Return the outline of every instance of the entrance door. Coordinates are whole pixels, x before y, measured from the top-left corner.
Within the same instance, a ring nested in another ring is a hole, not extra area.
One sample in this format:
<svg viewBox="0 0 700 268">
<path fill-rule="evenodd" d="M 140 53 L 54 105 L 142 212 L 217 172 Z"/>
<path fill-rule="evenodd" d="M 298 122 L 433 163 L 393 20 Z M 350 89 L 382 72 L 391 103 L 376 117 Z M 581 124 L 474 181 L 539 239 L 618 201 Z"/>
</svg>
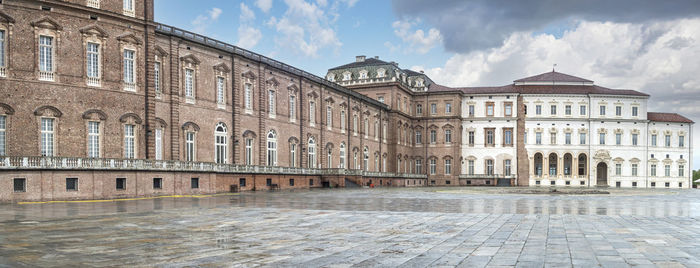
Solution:
<svg viewBox="0 0 700 268">
<path fill-rule="evenodd" d="M 608 168 L 606 163 L 605 163 L 600 162 L 597 166 L 597 186 L 604 186 L 606 187 L 610 185 L 608 185 L 607 174 L 607 170 Z"/>
</svg>

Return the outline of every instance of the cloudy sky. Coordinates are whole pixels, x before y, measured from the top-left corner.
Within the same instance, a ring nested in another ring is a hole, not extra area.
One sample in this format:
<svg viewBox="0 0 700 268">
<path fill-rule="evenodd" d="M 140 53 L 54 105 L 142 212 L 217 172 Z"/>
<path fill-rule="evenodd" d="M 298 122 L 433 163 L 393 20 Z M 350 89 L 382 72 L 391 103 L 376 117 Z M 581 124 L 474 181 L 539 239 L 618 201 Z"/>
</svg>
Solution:
<svg viewBox="0 0 700 268">
<path fill-rule="evenodd" d="M 453 86 L 505 85 L 516 79 L 549 71 L 555 63 L 558 71 L 593 80 L 599 85 L 614 88 L 634 89 L 650 94 L 650 111 L 677 112 L 700 123 L 700 0 L 597 0 L 575 1 L 539 0 L 393 0 L 199 0 L 156 0 L 156 21 L 199 33 L 246 48 L 322 76 L 330 68 L 353 61 L 356 55 L 378 56 L 385 60 L 398 62 L 401 67 L 424 71 L 437 83 Z M 700 128 L 697 123 L 693 135 L 694 148 L 698 148 L 700 139 L 695 138 Z M 695 156 L 693 168 L 700 168 L 700 156 Z"/>
</svg>

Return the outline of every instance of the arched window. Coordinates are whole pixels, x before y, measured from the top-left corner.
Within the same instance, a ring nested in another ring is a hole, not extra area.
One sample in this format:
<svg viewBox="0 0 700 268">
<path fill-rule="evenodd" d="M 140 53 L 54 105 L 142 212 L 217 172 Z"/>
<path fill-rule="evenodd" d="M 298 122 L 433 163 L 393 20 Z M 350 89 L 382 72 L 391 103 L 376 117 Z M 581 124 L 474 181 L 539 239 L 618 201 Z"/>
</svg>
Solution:
<svg viewBox="0 0 700 268">
<path fill-rule="evenodd" d="M 366 171 L 370 170 L 368 168 L 369 154 L 368 147 L 365 147 L 363 151 L 364 158 L 363 161 L 363 167 L 365 171 Z"/>
<path fill-rule="evenodd" d="M 339 158 L 340 160 L 339 167 L 344 169 L 345 167 L 345 145 L 346 144 L 342 143 L 340 145 L 340 154 Z"/>
<path fill-rule="evenodd" d="M 578 164 L 578 175 L 580 176 L 584 176 L 586 175 L 587 163 L 587 158 L 585 154 L 581 154 L 579 155 Z"/>
<path fill-rule="evenodd" d="M 226 126 L 222 123 L 217 123 L 215 130 L 215 162 L 222 164 L 227 162 L 227 130 Z"/>
<path fill-rule="evenodd" d="M 332 149 L 333 148 L 329 147 L 327 149 L 327 168 L 332 168 Z"/>
<path fill-rule="evenodd" d="M 315 141 L 313 137 L 310 137 L 308 141 L 308 167 L 311 168 L 316 168 L 316 146 Z"/>
<path fill-rule="evenodd" d="M 276 133 L 274 130 L 270 130 L 267 136 L 267 165 L 270 166 L 277 166 L 277 138 Z"/>
<path fill-rule="evenodd" d="M 354 149 L 353 156 L 353 165 L 355 169 L 360 169 L 359 167 L 359 163 L 357 157 L 358 157 L 358 153 L 356 149 Z"/>
</svg>

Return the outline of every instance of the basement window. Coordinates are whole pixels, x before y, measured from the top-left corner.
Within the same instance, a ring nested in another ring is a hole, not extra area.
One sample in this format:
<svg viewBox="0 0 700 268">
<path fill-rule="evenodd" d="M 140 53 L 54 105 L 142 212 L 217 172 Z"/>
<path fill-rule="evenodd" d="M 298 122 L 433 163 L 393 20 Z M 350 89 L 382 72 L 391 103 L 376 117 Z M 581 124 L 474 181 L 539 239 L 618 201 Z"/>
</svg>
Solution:
<svg viewBox="0 0 700 268">
<path fill-rule="evenodd" d="M 26 179 L 24 178 L 14 178 L 13 180 L 14 188 L 14 192 L 26 192 Z"/>
<path fill-rule="evenodd" d="M 116 178 L 116 190 L 125 190 L 126 188 L 126 178 Z"/>
<path fill-rule="evenodd" d="M 78 178 L 66 178 L 66 190 L 69 191 L 77 191 L 78 189 Z"/>
</svg>

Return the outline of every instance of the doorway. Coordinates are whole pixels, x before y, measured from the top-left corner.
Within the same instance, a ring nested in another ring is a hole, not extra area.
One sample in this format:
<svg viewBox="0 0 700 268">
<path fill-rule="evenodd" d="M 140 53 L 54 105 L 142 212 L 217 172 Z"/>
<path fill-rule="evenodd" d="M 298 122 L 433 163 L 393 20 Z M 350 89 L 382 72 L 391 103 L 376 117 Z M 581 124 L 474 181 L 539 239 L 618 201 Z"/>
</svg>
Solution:
<svg viewBox="0 0 700 268">
<path fill-rule="evenodd" d="M 602 186 L 607 187 L 608 185 L 607 175 L 608 167 L 606 163 L 600 162 L 597 166 L 597 181 L 596 185 L 598 186 Z"/>
</svg>

